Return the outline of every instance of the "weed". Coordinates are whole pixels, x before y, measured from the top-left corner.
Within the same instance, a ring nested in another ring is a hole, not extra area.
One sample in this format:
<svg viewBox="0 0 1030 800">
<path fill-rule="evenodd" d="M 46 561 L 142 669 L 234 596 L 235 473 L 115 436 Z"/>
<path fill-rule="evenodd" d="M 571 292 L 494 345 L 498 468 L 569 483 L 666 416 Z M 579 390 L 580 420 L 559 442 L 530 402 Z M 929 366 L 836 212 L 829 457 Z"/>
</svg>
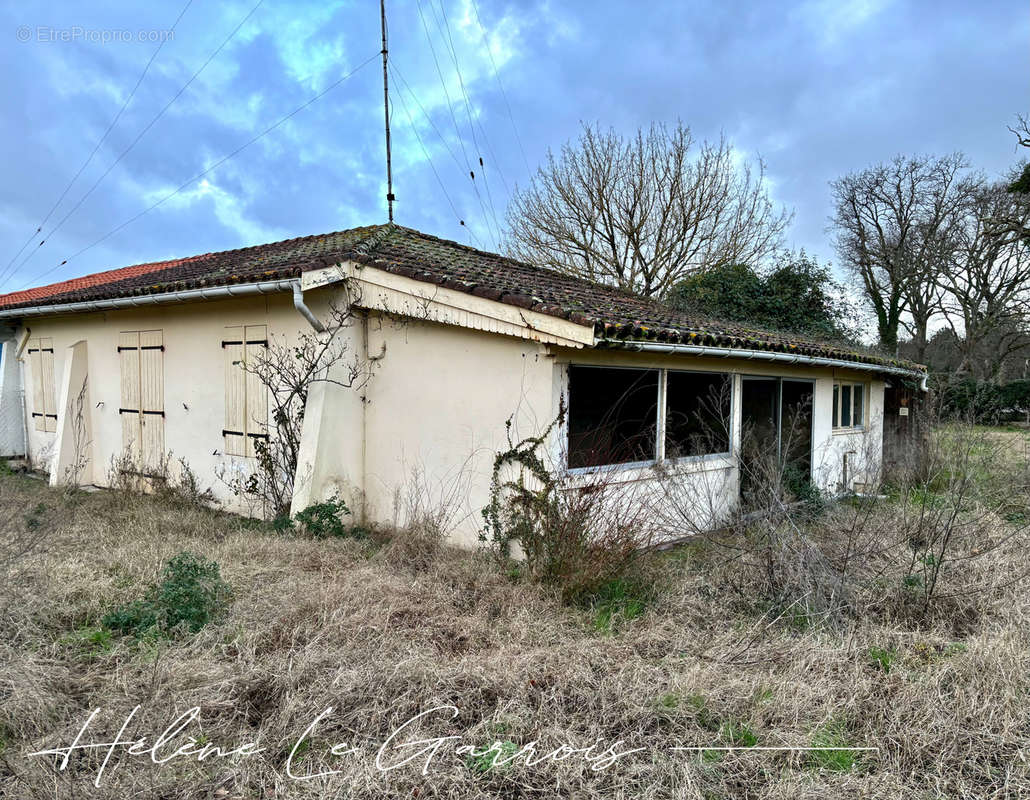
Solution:
<svg viewBox="0 0 1030 800">
<path fill-rule="evenodd" d="M 869 665 L 885 673 L 889 673 L 893 665 L 898 659 L 898 652 L 896 648 L 874 647 L 869 648 L 867 655 Z"/>
<path fill-rule="evenodd" d="M 58 643 L 78 650 L 81 655 L 87 659 L 91 659 L 102 653 L 109 651 L 112 646 L 112 631 L 101 627 L 84 627 L 73 631 L 59 639 Z"/>
<path fill-rule="evenodd" d="M 660 706 L 666 709 L 674 709 L 678 707 L 680 700 L 679 696 L 675 693 L 666 693 L 659 698 L 658 703 Z"/>
<path fill-rule="evenodd" d="M 505 762 L 519 751 L 519 746 L 511 741 L 496 741 L 482 751 L 476 751 L 466 756 L 465 763 L 470 770 L 476 773 L 485 774 L 493 770 L 507 770 L 511 765 Z"/>
<path fill-rule="evenodd" d="M 720 737 L 730 745 L 736 747 L 753 747 L 757 745 L 758 739 L 757 735 L 746 725 L 740 722 L 734 721 L 729 721 L 722 724 L 719 731 Z"/>
<path fill-rule="evenodd" d="M 25 525 L 28 530 L 33 531 L 40 529 L 46 520 L 48 508 L 44 503 L 40 502 L 24 515 Z"/>
<path fill-rule="evenodd" d="M 616 578 L 600 586 L 596 592 L 584 599 L 590 606 L 594 613 L 593 626 L 594 630 L 600 633 L 612 633 L 617 629 L 620 623 L 632 620 L 642 615 L 653 599 L 654 588 L 639 578 Z"/>
<path fill-rule="evenodd" d="M 810 741 L 812 749 L 808 755 L 809 764 L 812 768 L 838 772 L 848 771 L 854 768 L 859 759 L 859 752 L 848 747 L 846 724 L 842 718 L 833 718 L 813 731 Z"/>
<path fill-rule="evenodd" d="M 162 580 L 151 588 L 146 597 L 120 607 L 104 616 L 101 623 L 105 628 L 140 638 L 159 634 L 170 635 L 181 626 L 193 634 L 226 610 L 230 594 L 229 586 L 222 580 L 218 564 L 187 551 L 183 551 L 168 561 L 162 570 Z"/>
</svg>

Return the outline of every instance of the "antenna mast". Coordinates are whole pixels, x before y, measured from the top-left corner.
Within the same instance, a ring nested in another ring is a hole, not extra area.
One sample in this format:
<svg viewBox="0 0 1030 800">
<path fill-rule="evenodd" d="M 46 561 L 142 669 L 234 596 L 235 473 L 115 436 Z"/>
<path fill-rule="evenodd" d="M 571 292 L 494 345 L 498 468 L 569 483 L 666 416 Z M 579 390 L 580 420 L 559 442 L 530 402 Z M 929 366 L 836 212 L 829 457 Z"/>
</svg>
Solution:
<svg viewBox="0 0 1030 800">
<path fill-rule="evenodd" d="M 387 187 L 388 219 L 391 224 L 394 220 L 393 205 L 395 198 L 392 187 L 390 116 L 388 89 L 388 72 L 387 68 L 388 58 L 387 29 L 386 25 L 385 0 L 380 0 L 382 45 L 383 75 L 384 103 L 385 131 Z"/>
</svg>

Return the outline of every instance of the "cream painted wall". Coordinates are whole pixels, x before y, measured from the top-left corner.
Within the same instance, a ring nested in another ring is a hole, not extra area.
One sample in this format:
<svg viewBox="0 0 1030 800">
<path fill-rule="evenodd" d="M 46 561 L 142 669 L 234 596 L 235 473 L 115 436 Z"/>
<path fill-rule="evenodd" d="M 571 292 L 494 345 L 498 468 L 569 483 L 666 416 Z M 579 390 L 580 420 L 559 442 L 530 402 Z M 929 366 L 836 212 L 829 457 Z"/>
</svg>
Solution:
<svg viewBox="0 0 1030 800">
<path fill-rule="evenodd" d="M 404 522 L 413 515 L 447 509 L 445 524 L 456 543 L 473 546 L 482 528 L 481 509 L 488 503 L 491 472 L 495 453 L 508 447 L 506 421 L 511 418 L 514 439 L 541 433 L 557 415 L 568 363 L 720 371 L 734 373 L 734 447 L 740 433 L 740 377 L 746 375 L 814 379 L 814 471 L 817 482 L 831 493 L 840 490 L 842 455 L 855 451 L 852 475 L 872 481 L 879 467 L 884 383 L 858 371 L 807 368 L 760 362 L 573 348 L 450 324 L 412 320 L 372 311 L 340 334 L 357 358 L 375 358 L 374 377 L 359 390 L 321 384 L 310 392 L 294 510 L 339 492 L 361 519 L 387 523 Z M 93 483 L 107 485 L 111 461 L 121 453 L 119 331 L 160 329 L 164 333 L 165 447 L 187 462 L 227 509 L 259 515 L 262 511 L 231 495 L 218 474 L 225 470 L 250 471 L 254 459 L 224 456 L 225 362 L 221 344 L 226 326 L 267 324 L 270 336 L 293 341 L 309 329 L 286 293 L 233 300 L 162 306 L 30 320 L 31 336 L 53 338 L 57 377 L 75 372 L 65 367 L 69 347 L 84 340 L 89 378 Z M 717 523 L 735 501 L 739 477 L 734 458 L 717 457 L 673 465 L 679 486 L 670 511 L 670 536 Z M 830 423 L 833 380 L 865 380 L 869 386 L 869 429 L 858 433 L 834 434 Z M 56 434 L 35 431 L 29 419 L 29 453 L 37 465 L 47 470 L 54 454 Z M 654 476 L 650 468 L 618 470 L 611 483 L 624 493 L 638 492 Z M 331 297 L 343 298 L 342 290 L 330 286 L 307 292 L 308 304 L 324 318 Z M 564 431 L 556 430 L 548 451 L 556 466 L 562 466 Z M 22 362 L 22 386 L 32 386 L 27 362 Z M 702 494 L 714 499 L 708 509 L 695 502 Z M 692 519 L 676 519 L 677 509 L 694 513 Z"/>
<path fill-rule="evenodd" d="M 121 420 L 119 415 L 121 376 L 117 349 L 120 331 L 162 329 L 165 348 L 163 362 L 164 375 L 165 445 L 175 459 L 184 458 L 199 477 L 203 487 L 209 487 L 225 508 L 244 513 L 261 513 L 251 503 L 234 497 L 217 475 L 224 471 L 249 474 L 255 459 L 225 456 L 222 431 L 225 426 L 225 357 L 221 345 L 227 326 L 267 324 L 270 336 L 294 341 L 307 324 L 294 308 L 289 294 L 282 293 L 229 300 L 159 306 L 27 320 L 32 336 L 53 338 L 56 380 L 67 373 L 68 347 L 81 340 L 87 342 L 92 444 L 92 483 L 106 487 L 112 463 L 123 451 Z M 50 472 L 55 454 L 57 434 L 36 431 L 29 418 L 29 454 L 35 466 Z M 312 309 L 325 311 L 326 296 L 308 298 Z M 27 358 L 21 364 L 24 386 L 33 386 Z M 28 397 L 27 412 L 31 413 L 32 398 Z M 55 396 L 62 394 L 58 385 Z"/>
<path fill-rule="evenodd" d="M 541 433 L 558 411 L 553 403 L 556 368 L 544 345 L 521 339 L 428 322 L 395 323 L 380 317 L 369 318 L 368 346 L 372 353 L 386 353 L 366 393 L 365 440 L 365 481 L 368 518 L 403 522 L 415 511 L 446 506 L 456 543 L 474 547 L 482 525 L 481 509 L 487 504 L 494 456 L 507 448 L 506 420 L 512 418 L 512 436 L 517 438 Z"/>
</svg>

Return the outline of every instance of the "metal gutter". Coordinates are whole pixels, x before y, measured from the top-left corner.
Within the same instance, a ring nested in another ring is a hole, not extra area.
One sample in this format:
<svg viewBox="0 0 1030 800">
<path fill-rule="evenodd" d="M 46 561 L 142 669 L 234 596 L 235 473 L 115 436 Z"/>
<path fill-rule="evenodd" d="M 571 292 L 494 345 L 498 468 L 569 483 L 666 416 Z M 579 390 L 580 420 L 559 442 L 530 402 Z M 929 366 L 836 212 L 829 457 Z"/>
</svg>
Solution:
<svg viewBox="0 0 1030 800">
<path fill-rule="evenodd" d="M 927 373 L 898 366 L 873 364 L 823 357 L 735 348 L 726 348 L 696 345 L 629 341 L 614 339 L 599 339 L 596 344 L 617 349 L 651 352 L 766 361 L 816 366 L 842 368 L 899 375 L 920 380 L 920 390 L 926 391 Z"/>
<path fill-rule="evenodd" d="M 136 296 L 58 304 L 54 304 L 8 309 L 0 309 L 0 319 L 18 319 L 35 316 L 96 312 L 114 309 L 141 307 L 168 303 L 222 299 L 237 297 L 267 294 L 294 290 L 295 286 L 299 288 L 299 279 L 294 278 L 265 282 L 258 282 L 183 290 Z"/>
</svg>

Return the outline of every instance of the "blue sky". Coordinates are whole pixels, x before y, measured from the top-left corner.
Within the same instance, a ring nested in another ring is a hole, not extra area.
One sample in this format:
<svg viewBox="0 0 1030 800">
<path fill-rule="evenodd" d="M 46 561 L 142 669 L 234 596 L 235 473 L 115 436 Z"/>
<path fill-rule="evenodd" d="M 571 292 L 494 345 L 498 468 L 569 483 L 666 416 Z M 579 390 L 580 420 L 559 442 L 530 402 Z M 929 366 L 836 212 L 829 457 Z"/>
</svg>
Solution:
<svg viewBox="0 0 1030 800">
<path fill-rule="evenodd" d="M 655 120 L 688 123 L 698 140 L 726 135 L 745 158 L 764 158 L 773 199 L 796 214 L 786 240 L 827 260 L 834 257 L 827 228 L 830 179 L 899 153 L 964 151 L 988 175 L 1000 175 L 1020 157 L 1005 126 L 1030 108 L 1030 10 L 1024 2 L 891 2 L 887 0 L 816 0 L 794 3 L 684 2 L 568 2 L 525 0 L 389 0 L 397 222 L 494 250 L 510 190 L 589 121 L 628 133 Z M 0 64 L 5 78 L 0 130 L 6 173 L 0 189 L 0 292 L 103 269 L 386 221 L 378 3 L 374 2 L 309 2 L 192 0 L 169 38 L 167 34 L 187 0 L 164 2 L 6 4 L 0 12 Z M 96 146 L 134 87 L 162 35 L 166 40 L 128 106 L 37 237 L 15 258 Z M 144 211 L 363 64 L 360 70 L 267 134 L 142 216 Z M 246 22 L 133 146 L 133 141 L 246 17 Z"/>
</svg>

